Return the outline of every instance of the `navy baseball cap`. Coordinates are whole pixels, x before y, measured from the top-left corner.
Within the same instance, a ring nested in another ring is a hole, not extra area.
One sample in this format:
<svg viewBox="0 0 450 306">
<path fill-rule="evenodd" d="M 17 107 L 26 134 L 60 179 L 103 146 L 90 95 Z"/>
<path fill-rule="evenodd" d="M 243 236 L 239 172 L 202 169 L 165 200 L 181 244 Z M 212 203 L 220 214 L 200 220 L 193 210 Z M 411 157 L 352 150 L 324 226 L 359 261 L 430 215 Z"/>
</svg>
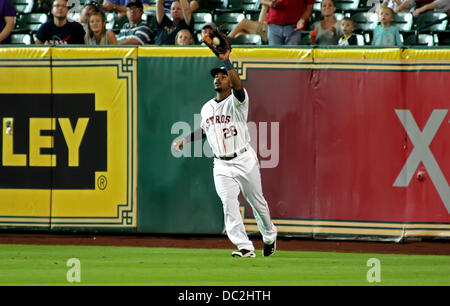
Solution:
<svg viewBox="0 0 450 306">
<path fill-rule="evenodd" d="M 220 72 L 224 73 L 224 74 L 228 75 L 227 71 L 225 67 L 220 67 L 216 68 L 213 68 L 210 72 L 211 75 L 214 79 L 216 75 Z"/>
<path fill-rule="evenodd" d="M 128 7 L 135 6 L 142 9 L 143 7 L 143 3 L 139 0 L 130 0 L 128 4 L 126 6 Z"/>
</svg>

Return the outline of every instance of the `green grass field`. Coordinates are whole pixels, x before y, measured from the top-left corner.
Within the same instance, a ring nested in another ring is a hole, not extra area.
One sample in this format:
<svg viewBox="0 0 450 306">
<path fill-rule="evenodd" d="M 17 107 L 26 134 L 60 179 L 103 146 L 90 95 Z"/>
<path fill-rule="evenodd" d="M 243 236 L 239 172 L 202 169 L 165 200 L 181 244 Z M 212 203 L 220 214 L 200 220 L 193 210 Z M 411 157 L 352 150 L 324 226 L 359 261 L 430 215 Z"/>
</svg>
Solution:
<svg viewBox="0 0 450 306">
<path fill-rule="evenodd" d="M 10 245 L 0 245 L 0 285 L 116 285 L 209 286 L 213 285 L 222 286 L 335 285 L 450 285 L 450 256 L 432 256 L 306 252 L 278 251 L 273 257 L 263 258 L 259 250 L 256 258 L 231 258 L 231 250 L 122 247 Z M 366 265 L 369 258 L 377 258 L 380 262 L 381 283 L 371 283 L 367 281 L 366 274 L 371 268 Z M 81 283 L 69 283 L 66 275 L 72 267 L 66 265 L 69 258 L 76 258 L 80 260 Z"/>
</svg>

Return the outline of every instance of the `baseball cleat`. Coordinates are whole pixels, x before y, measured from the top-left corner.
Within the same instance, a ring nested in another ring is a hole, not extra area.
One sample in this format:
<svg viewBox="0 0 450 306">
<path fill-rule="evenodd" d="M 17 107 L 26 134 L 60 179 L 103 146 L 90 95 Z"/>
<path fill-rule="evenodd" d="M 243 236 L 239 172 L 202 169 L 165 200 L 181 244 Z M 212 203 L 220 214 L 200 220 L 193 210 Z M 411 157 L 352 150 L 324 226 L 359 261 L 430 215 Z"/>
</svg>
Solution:
<svg viewBox="0 0 450 306">
<path fill-rule="evenodd" d="M 270 256 L 275 252 L 276 248 L 276 240 L 274 243 L 270 244 L 264 244 L 263 252 L 263 256 L 268 257 L 266 256 Z"/>
<path fill-rule="evenodd" d="M 256 254 L 252 251 L 244 249 L 240 249 L 242 250 L 232 252 L 232 257 L 250 257 L 252 258 L 256 257 Z"/>
</svg>

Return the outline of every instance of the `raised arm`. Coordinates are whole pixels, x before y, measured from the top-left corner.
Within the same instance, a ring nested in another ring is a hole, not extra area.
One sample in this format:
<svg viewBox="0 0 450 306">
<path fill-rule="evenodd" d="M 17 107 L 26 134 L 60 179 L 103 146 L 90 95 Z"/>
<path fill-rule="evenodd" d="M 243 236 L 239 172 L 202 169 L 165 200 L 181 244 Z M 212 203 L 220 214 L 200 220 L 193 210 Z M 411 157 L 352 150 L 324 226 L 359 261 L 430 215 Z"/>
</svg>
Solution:
<svg viewBox="0 0 450 306">
<path fill-rule="evenodd" d="M 242 90 L 242 82 L 237 72 L 233 67 L 229 59 L 230 54 L 232 50 L 227 50 L 227 52 L 219 54 L 218 56 L 219 58 L 223 63 L 226 69 L 233 88 L 235 90 Z"/>
<path fill-rule="evenodd" d="M 190 5 L 188 1 L 189 0 L 180 0 L 180 3 L 182 8 L 184 19 L 187 25 L 189 25 L 191 21 L 192 15 L 192 13 Z"/>
<path fill-rule="evenodd" d="M 156 15 L 157 23 L 160 24 L 161 24 L 162 21 L 165 14 L 164 5 L 164 0 L 157 0 L 156 7 Z"/>
<path fill-rule="evenodd" d="M 262 4 L 261 7 L 260 14 L 258 20 L 259 23 L 263 23 L 267 22 L 267 16 L 269 7 L 266 5 Z"/>
</svg>

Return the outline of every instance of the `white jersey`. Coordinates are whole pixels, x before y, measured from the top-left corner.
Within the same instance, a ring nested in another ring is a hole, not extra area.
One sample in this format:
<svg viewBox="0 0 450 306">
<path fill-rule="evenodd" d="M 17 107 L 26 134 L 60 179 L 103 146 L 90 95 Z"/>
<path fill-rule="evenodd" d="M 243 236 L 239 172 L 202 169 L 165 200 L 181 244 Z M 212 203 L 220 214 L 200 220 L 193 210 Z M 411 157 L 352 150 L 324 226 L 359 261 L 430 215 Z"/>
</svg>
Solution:
<svg viewBox="0 0 450 306">
<path fill-rule="evenodd" d="M 201 127 L 205 133 L 210 146 L 215 156 L 231 156 L 245 147 L 250 143 L 250 138 L 247 123 L 249 100 L 247 92 L 244 88 L 245 96 L 244 101 L 240 102 L 233 93 L 222 101 L 216 102 L 213 98 L 203 105 L 201 112 Z"/>
</svg>

